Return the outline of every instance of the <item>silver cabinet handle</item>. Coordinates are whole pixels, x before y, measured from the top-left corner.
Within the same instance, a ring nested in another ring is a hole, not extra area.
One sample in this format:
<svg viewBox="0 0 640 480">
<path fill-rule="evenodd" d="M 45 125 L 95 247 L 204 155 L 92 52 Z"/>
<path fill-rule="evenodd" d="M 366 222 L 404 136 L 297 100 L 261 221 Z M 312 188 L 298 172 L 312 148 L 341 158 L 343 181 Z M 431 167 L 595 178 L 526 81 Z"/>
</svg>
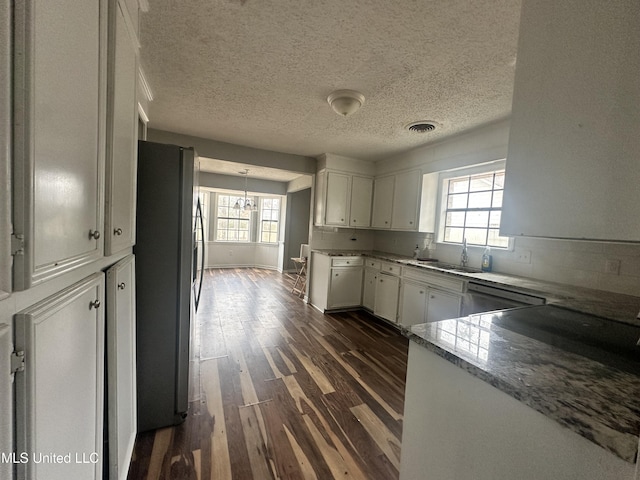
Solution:
<svg viewBox="0 0 640 480">
<path fill-rule="evenodd" d="M 100 237 L 100 233 L 98 230 L 94 230 L 96 231 L 90 229 L 89 232 L 89 236 L 90 240 L 92 238 L 96 240 L 98 240 Z"/>
<path fill-rule="evenodd" d="M 90 310 L 96 308 L 94 309 L 98 309 L 100 307 L 101 303 L 99 299 L 97 299 L 89 303 L 89 308 Z"/>
<path fill-rule="evenodd" d="M 117 285 L 117 287 L 118 289 L 123 290 L 125 289 L 126 285 L 124 282 L 122 282 Z"/>
<path fill-rule="evenodd" d="M 121 228 L 115 228 L 114 231 L 114 235 L 117 235 L 118 236 L 122 235 L 123 231 Z"/>
</svg>

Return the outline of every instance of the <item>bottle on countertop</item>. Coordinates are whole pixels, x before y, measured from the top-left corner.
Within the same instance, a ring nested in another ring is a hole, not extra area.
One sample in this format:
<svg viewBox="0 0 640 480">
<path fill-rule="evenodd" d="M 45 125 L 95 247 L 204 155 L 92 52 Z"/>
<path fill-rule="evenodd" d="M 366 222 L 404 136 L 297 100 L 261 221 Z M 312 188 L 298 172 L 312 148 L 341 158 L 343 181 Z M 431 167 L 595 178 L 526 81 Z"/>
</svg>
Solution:
<svg viewBox="0 0 640 480">
<path fill-rule="evenodd" d="M 481 271 L 486 272 L 491 272 L 492 268 L 492 256 L 490 253 L 491 251 L 490 247 L 486 247 L 482 256 L 481 267 Z"/>
<path fill-rule="evenodd" d="M 416 247 L 414 251 L 413 256 L 414 259 L 418 259 L 419 256 L 421 251 L 418 244 L 416 244 Z"/>
</svg>

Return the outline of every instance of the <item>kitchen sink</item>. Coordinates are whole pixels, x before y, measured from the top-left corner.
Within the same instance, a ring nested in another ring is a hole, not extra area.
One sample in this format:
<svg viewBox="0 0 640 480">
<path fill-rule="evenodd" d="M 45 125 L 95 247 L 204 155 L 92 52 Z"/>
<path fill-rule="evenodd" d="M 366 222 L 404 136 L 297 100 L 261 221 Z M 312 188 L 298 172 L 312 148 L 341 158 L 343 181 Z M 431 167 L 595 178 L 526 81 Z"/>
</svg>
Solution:
<svg viewBox="0 0 640 480">
<path fill-rule="evenodd" d="M 443 270 L 456 272 L 469 273 L 483 273 L 480 269 L 472 267 L 456 265 L 442 262 L 424 261 L 418 261 L 417 264 L 437 268 Z"/>
</svg>

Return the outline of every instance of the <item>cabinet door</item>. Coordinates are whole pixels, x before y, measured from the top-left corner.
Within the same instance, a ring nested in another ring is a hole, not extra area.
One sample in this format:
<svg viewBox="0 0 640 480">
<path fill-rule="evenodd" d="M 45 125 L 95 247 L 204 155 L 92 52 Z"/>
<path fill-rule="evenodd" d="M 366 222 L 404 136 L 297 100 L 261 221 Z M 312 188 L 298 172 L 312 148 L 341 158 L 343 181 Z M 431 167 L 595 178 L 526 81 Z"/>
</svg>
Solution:
<svg viewBox="0 0 640 480">
<path fill-rule="evenodd" d="M 428 295 L 427 306 L 426 321 L 431 322 L 447 319 L 456 318 L 460 316 L 461 300 L 461 296 L 451 293 L 431 288 L 430 287 Z"/>
<path fill-rule="evenodd" d="M 363 271 L 361 267 L 333 268 L 331 274 L 329 293 L 328 308 L 352 307 L 361 305 L 362 289 L 362 283 Z"/>
<path fill-rule="evenodd" d="M 98 479 L 102 477 L 104 340 L 104 322 L 103 309 L 104 274 L 97 273 L 20 313 L 15 316 L 15 348 L 25 352 L 25 370 L 16 374 L 16 447 L 18 452 L 27 452 L 31 457 L 29 462 L 16 465 L 18 478 L 57 480 L 80 479 Z M 69 455 L 68 461 L 57 463 L 37 462 L 38 456 L 50 453 Z"/>
<path fill-rule="evenodd" d="M 103 250 L 103 183 L 106 108 L 106 0 L 36 0 L 29 2 L 15 2 L 14 147 L 14 231 L 25 237 L 24 254 L 14 256 L 14 289 L 20 290 L 101 257 Z"/>
<path fill-rule="evenodd" d="M 389 177 L 376 178 L 374 182 L 372 222 L 372 227 L 377 228 L 391 228 L 391 221 L 395 176 L 387 176 Z"/>
<path fill-rule="evenodd" d="M 372 195 L 373 195 L 373 178 L 354 176 L 352 178 L 351 190 L 350 213 L 350 226 L 357 227 L 369 227 L 371 223 Z"/>
<path fill-rule="evenodd" d="M 314 194 L 315 196 L 314 206 L 315 204 L 314 213 L 314 226 L 321 226 L 324 224 L 325 208 L 325 199 L 326 193 L 325 189 L 326 177 L 326 171 L 322 171 L 316 174 Z"/>
<path fill-rule="evenodd" d="M 416 324 L 424 323 L 426 320 L 427 294 L 427 286 L 409 282 L 403 282 L 402 289 L 402 294 L 400 306 L 400 323 L 406 327 Z"/>
<path fill-rule="evenodd" d="M 391 228 L 403 230 L 418 230 L 418 211 L 421 194 L 420 189 L 421 173 L 418 171 L 411 171 L 396 175 L 393 201 L 392 218 Z"/>
<path fill-rule="evenodd" d="M 325 223 L 327 225 L 348 226 L 348 217 L 350 194 L 350 176 L 333 172 L 329 172 L 327 175 Z"/>
<path fill-rule="evenodd" d="M 107 270 L 107 313 L 106 324 L 108 410 L 109 452 L 109 470 L 111 479 L 122 479 L 126 478 L 133 450 L 137 428 L 136 407 L 135 304 L 135 273 L 134 256 L 130 255 Z"/>
<path fill-rule="evenodd" d="M 379 274 L 377 279 L 375 297 L 375 303 L 374 314 L 393 322 L 397 322 L 398 299 L 399 293 L 399 277 L 393 276 L 391 275 Z"/>
<path fill-rule="evenodd" d="M 0 300 L 6 296 L 11 290 L 11 276 L 12 260 L 10 244 L 10 236 L 12 232 L 10 199 L 11 187 L 11 172 L 10 165 L 12 154 L 12 144 L 11 140 L 12 130 L 11 124 L 12 116 L 12 94 L 11 90 L 12 74 L 12 6 L 12 0 L 0 0 Z"/>
<path fill-rule="evenodd" d="M 12 330 L 10 325 L 2 324 L 3 319 L 0 317 L 0 454 L 8 454 L 13 451 L 13 389 L 10 358 L 13 348 Z M 13 478 L 13 464 L 9 461 L 0 461 L 0 478 L 9 480 Z"/>
<path fill-rule="evenodd" d="M 105 252 L 108 256 L 124 248 L 131 247 L 135 242 L 135 205 L 137 149 L 137 105 L 136 100 L 137 76 L 137 49 L 135 33 L 128 30 L 120 2 L 116 6 L 115 36 L 111 44 L 112 49 L 109 96 L 108 100 L 110 109 L 107 157 L 106 192 Z"/>
<path fill-rule="evenodd" d="M 374 310 L 375 302 L 375 295 L 377 275 L 379 271 L 374 269 L 366 268 L 364 271 L 364 279 L 363 292 L 362 305 L 369 310 L 372 311 Z"/>
</svg>

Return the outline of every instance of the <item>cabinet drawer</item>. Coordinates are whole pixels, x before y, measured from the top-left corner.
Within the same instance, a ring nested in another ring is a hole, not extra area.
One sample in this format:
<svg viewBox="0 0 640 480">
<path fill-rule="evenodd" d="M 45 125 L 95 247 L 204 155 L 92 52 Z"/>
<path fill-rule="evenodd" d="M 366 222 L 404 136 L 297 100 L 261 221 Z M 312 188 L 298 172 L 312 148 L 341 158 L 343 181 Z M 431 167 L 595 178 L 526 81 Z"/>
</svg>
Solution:
<svg viewBox="0 0 640 480">
<path fill-rule="evenodd" d="M 394 275 L 399 276 L 401 272 L 401 266 L 399 265 L 394 264 L 386 262 L 381 262 L 381 266 L 380 267 L 381 271 L 383 271 L 392 275 Z"/>
<path fill-rule="evenodd" d="M 380 270 L 381 266 L 381 262 L 378 260 L 367 258 L 365 262 L 365 266 L 368 268 L 377 269 L 375 270 Z"/>
<path fill-rule="evenodd" d="M 466 281 L 447 274 L 428 271 L 425 269 L 408 267 L 404 269 L 403 278 L 414 280 L 421 282 L 447 290 L 455 292 L 465 292 Z"/>
<path fill-rule="evenodd" d="M 353 266 L 363 266 L 363 257 L 357 256 L 359 257 L 338 257 L 332 258 L 332 266 L 336 267 Z"/>
</svg>

